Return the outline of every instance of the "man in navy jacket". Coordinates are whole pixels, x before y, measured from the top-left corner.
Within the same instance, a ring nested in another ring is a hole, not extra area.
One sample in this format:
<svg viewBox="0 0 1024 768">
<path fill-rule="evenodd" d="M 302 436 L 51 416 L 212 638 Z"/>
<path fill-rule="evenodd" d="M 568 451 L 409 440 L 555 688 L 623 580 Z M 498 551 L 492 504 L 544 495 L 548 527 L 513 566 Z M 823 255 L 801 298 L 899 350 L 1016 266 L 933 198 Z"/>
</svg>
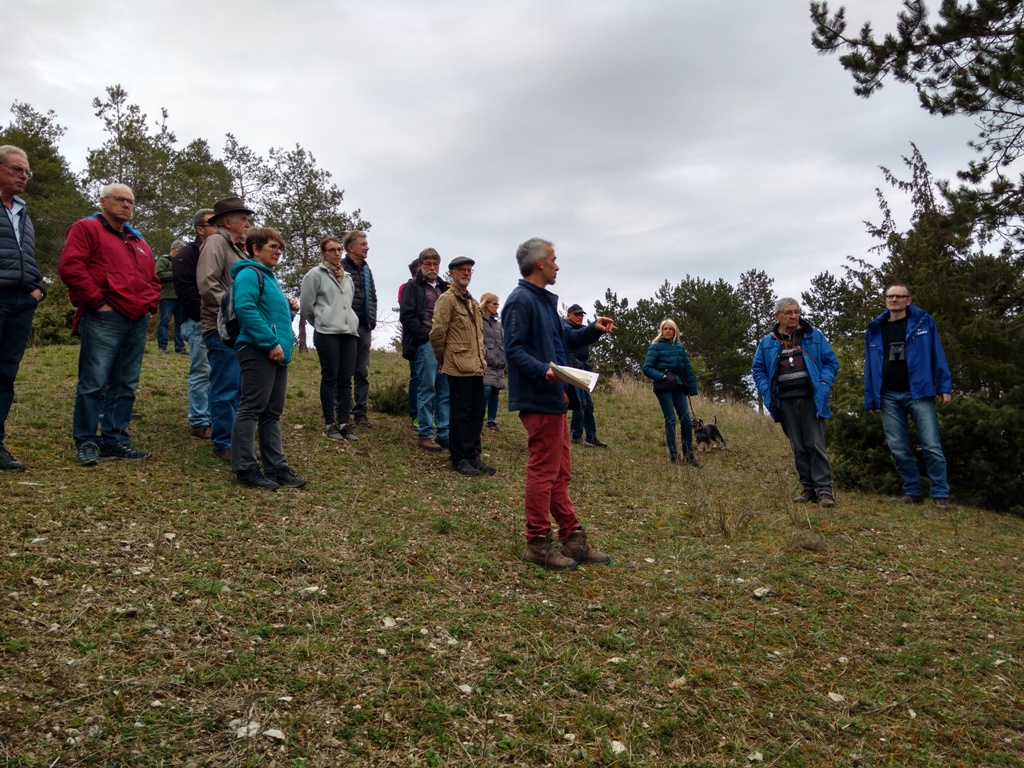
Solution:
<svg viewBox="0 0 1024 768">
<path fill-rule="evenodd" d="M 34 313 L 44 294 L 43 279 L 34 257 L 35 238 L 33 225 L 24 202 L 18 195 L 23 193 L 31 176 L 27 155 L 18 147 L 7 145 L 0 147 L 0 201 L 4 209 L 0 217 L 0 470 L 13 471 L 25 471 L 26 465 L 13 457 L 4 446 L 6 418 L 13 402 L 15 381 L 31 330 Z"/>
<path fill-rule="evenodd" d="M 533 238 L 520 245 L 516 256 L 522 279 L 506 301 L 502 314 L 509 379 L 509 411 L 518 411 L 528 435 L 529 456 L 525 488 L 526 546 L 523 558 L 550 570 L 572 569 L 581 563 L 609 563 L 611 558 L 590 546 L 586 532 L 579 524 L 568 491 L 571 474 L 570 439 L 566 415 L 569 398 L 575 398 L 575 391 L 558 378 L 550 364 L 569 365 L 569 350 L 593 343 L 616 327 L 610 318 L 602 317 L 587 326 L 572 330 L 565 329 L 558 314 L 558 297 L 544 288 L 555 283 L 558 267 L 553 245 L 549 241 Z M 559 552 L 551 528 L 552 516 L 559 526 L 558 537 L 562 545 Z"/>
<path fill-rule="evenodd" d="M 935 410 L 936 399 L 944 406 L 951 401 L 952 385 L 950 371 L 934 321 L 930 314 L 912 305 L 911 290 L 905 285 L 896 283 L 885 290 L 887 310 L 869 324 L 865 337 L 865 405 L 869 415 L 881 412 L 885 434 L 897 471 L 902 478 L 905 495 L 895 500 L 906 503 L 921 503 L 924 498 L 922 479 L 911 447 L 909 435 L 909 418 L 913 418 L 930 482 L 930 491 L 937 509 L 947 509 L 949 493 L 945 460 L 940 440 Z"/>
</svg>

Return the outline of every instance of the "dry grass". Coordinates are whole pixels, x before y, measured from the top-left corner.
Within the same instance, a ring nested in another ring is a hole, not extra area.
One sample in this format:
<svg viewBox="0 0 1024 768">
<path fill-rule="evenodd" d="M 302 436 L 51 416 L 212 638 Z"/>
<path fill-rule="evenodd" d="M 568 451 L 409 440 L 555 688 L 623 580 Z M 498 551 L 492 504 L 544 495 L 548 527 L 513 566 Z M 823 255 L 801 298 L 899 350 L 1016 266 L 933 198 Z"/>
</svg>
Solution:
<svg viewBox="0 0 1024 768">
<path fill-rule="evenodd" d="M 328 443 L 319 432 L 316 355 L 294 362 L 284 426 L 291 465 L 311 481 L 307 489 L 271 494 L 241 488 L 185 429 L 185 357 L 146 355 L 134 442 L 155 452 L 149 461 L 77 468 L 70 436 L 76 349 L 31 349 L 23 366 L 7 444 L 32 470 L 2 477 L 4 558 L 0 559 L 0 755 L 8 765 L 577 766 L 1021 765 L 1021 520 L 968 509 L 893 508 L 884 499 L 840 493 L 833 511 L 789 503 L 796 484 L 782 431 L 744 406 L 694 402 L 698 415 L 717 418 L 731 449 L 702 455 L 700 469 L 668 464 L 657 403 L 645 385 L 616 381 L 597 394 L 597 418 L 608 451 L 574 449 L 573 497 L 594 542 L 613 556 L 613 565 L 554 575 L 520 563 L 525 439 L 515 415 L 501 414 L 501 433 L 485 432 L 485 449 L 498 477 L 472 480 L 447 472 L 445 459 L 417 451 L 406 418 L 383 416 L 353 444 Z M 373 376 L 379 382 L 405 379 L 405 363 L 395 355 L 375 352 Z M 256 722 L 258 735 L 238 739 L 236 729 Z M 259 734 L 277 728 L 284 742 Z"/>
</svg>

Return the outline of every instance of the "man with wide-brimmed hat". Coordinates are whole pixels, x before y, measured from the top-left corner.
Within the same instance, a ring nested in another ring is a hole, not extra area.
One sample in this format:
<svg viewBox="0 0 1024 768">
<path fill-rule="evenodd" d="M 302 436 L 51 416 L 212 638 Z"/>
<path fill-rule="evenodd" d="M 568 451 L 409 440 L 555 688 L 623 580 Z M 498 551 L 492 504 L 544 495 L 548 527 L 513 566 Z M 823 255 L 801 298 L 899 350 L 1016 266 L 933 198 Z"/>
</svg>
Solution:
<svg viewBox="0 0 1024 768">
<path fill-rule="evenodd" d="M 244 233 L 254 212 L 246 207 L 242 198 L 232 197 L 216 202 L 208 223 L 217 227 L 217 231 L 203 242 L 196 271 L 196 281 L 201 301 L 201 320 L 203 340 L 207 350 L 210 367 L 209 399 L 211 423 L 211 437 L 214 455 L 225 462 L 230 461 L 230 446 L 232 425 L 239 403 L 240 369 L 236 352 L 221 341 L 217 326 L 221 299 L 232 283 L 231 267 L 246 256 L 244 246 Z"/>
</svg>

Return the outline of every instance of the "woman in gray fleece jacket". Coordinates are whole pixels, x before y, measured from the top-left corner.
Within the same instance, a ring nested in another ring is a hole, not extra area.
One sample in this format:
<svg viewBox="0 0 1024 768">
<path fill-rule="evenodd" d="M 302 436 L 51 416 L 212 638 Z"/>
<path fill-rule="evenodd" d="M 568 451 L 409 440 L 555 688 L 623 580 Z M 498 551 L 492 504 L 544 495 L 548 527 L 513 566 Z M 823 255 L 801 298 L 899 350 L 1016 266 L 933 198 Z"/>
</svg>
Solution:
<svg viewBox="0 0 1024 768">
<path fill-rule="evenodd" d="M 354 288 L 351 276 L 341 267 L 342 247 L 338 239 L 326 238 L 320 243 L 321 261 L 303 277 L 300 295 L 300 314 L 314 329 L 314 342 L 321 365 L 320 397 L 325 425 L 324 433 L 327 438 L 338 440 L 357 440 L 348 422 L 352 404 L 352 382 L 356 362 L 359 320 L 352 308 Z"/>
</svg>

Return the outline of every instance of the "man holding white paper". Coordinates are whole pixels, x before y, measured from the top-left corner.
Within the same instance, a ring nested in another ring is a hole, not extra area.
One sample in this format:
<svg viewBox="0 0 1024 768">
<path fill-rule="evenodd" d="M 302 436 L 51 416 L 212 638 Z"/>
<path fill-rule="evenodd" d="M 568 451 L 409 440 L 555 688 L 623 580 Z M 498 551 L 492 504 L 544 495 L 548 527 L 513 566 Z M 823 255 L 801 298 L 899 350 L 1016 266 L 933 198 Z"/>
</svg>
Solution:
<svg viewBox="0 0 1024 768">
<path fill-rule="evenodd" d="M 523 559 L 551 570 L 574 569 L 581 563 L 610 563 L 610 557 L 590 546 L 586 532 L 579 524 L 568 490 L 571 474 L 570 440 L 566 414 L 570 398 L 576 399 L 575 389 L 566 386 L 551 367 L 552 362 L 562 366 L 569 365 L 569 350 L 593 343 L 615 328 L 611 318 L 601 317 L 580 329 L 566 330 L 558 313 L 558 297 L 545 288 L 555 283 L 558 269 L 553 245 L 548 241 L 534 237 L 520 245 L 516 257 L 522 279 L 506 301 L 502 315 L 509 375 L 509 411 L 518 411 L 528 435 L 529 457 L 525 484 L 526 546 Z M 552 517 L 558 524 L 559 550 L 552 531 Z"/>
</svg>

